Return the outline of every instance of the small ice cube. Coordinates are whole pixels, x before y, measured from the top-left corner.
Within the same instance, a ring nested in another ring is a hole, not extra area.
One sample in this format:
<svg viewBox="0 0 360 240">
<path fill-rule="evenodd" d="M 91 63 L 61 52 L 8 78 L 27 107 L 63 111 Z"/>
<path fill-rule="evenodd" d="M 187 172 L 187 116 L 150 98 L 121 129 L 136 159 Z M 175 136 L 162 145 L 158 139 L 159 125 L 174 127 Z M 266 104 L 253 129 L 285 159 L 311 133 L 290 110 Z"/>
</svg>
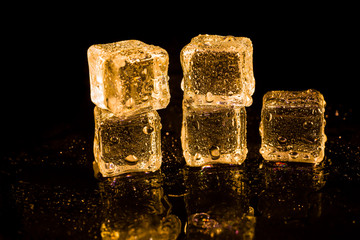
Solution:
<svg viewBox="0 0 360 240">
<path fill-rule="evenodd" d="M 325 125 L 324 113 L 325 109 L 325 102 L 322 94 L 316 90 L 311 89 L 304 91 L 271 91 L 265 94 L 263 98 L 263 105 L 261 114 L 260 133 L 262 139 L 260 152 L 265 160 L 306 162 L 319 163 L 324 157 L 325 142 L 327 138 L 324 131 Z"/>
</svg>

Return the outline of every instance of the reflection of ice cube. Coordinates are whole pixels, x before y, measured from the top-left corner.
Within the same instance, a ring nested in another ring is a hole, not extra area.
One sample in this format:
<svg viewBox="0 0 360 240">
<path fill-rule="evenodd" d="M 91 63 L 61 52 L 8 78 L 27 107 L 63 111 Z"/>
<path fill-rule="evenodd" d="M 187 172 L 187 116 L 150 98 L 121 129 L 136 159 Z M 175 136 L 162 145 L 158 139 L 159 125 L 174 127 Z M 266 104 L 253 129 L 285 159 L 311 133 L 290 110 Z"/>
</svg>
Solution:
<svg viewBox="0 0 360 240">
<path fill-rule="evenodd" d="M 105 177 L 118 175 L 126 172 L 147 171 L 154 171 L 160 168 L 161 163 L 160 134 L 161 125 L 159 115 L 155 110 L 140 114 L 130 116 L 126 118 L 119 118 L 109 111 L 96 107 L 94 108 L 95 121 L 95 130 L 94 149 L 95 161 L 98 163 L 100 171 Z"/>
<path fill-rule="evenodd" d="M 241 164 L 245 159 L 247 154 L 246 137 L 246 113 L 244 107 L 237 108 L 231 107 L 209 106 L 196 106 L 189 105 L 184 102 L 183 107 L 183 119 L 181 139 L 184 156 L 188 165 L 193 166 L 201 166 L 207 164 L 223 163 L 236 164 Z"/>
<path fill-rule="evenodd" d="M 252 44 L 249 38 L 241 37 L 225 36 L 211 35 L 200 35 L 190 40 L 192 41 L 181 50 L 181 62 L 184 74 L 182 85 L 184 92 L 184 99 L 196 104 L 215 105 L 217 104 L 239 106 L 249 106 L 253 103 L 251 97 L 254 92 L 255 86 L 252 63 Z"/>
<path fill-rule="evenodd" d="M 105 178 L 101 179 L 99 186 L 102 199 L 102 207 L 103 219 L 101 227 L 101 233 L 102 239 L 147 239 L 170 240 L 176 240 L 181 230 L 181 223 L 178 217 L 171 213 L 171 206 L 164 193 L 162 186 L 162 177 L 161 172 L 157 171 L 149 174 L 141 173 L 134 173 L 124 176 Z"/>
<path fill-rule="evenodd" d="M 263 100 L 263 104 L 261 116 L 260 132 L 262 139 L 261 147 L 260 151 L 265 160 L 280 160 L 317 163 L 324 159 L 324 152 L 326 137 L 324 130 L 325 124 L 324 116 L 325 106 L 325 102 L 321 93 L 312 89 L 304 91 L 272 91 L 265 94 Z"/>
<path fill-rule="evenodd" d="M 321 216 L 322 202 L 321 200 L 322 196 L 320 189 L 324 187 L 325 183 L 323 167 L 319 165 L 310 164 L 306 163 L 292 162 L 283 163 L 279 162 L 264 162 L 263 167 L 265 183 L 265 190 L 259 195 L 258 210 L 260 211 L 261 215 L 272 220 L 283 220 L 289 222 L 293 220 L 297 221 L 301 220 L 307 223 Z"/>
<path fill-rule="evenodd" d="M 188 217 L 186 227 L 185 227 L 187 239 L 219 239 L 254 239 L 255 224 L 254 209 L 250 206 L 249 187 L 246 180 L 247 176 L 243 166 L 221 165 L 214 165 L 213 167 L 204 169 L 194 168 L 186 168 L 184 173 L 185 177 L 186 194 L 184 199 Z"/>
<path fill-rule="evenodd" d="M 91 87 L 91 98 L 94 103 L 101 108 L 110 110 L 118 115 L 124 115 L 138 111 L 142 111 L 145 109 L 159 109 L 164 108 L 168 105 L 170 98 L 168 83 L 168 74 L 167 76 L 169 58 L 167 53 L 164 49 L 135 40 L 130 40 L 106 44 L 99 44 L 91 46 L 88 50 L 88 58 Z"/>
</svg>

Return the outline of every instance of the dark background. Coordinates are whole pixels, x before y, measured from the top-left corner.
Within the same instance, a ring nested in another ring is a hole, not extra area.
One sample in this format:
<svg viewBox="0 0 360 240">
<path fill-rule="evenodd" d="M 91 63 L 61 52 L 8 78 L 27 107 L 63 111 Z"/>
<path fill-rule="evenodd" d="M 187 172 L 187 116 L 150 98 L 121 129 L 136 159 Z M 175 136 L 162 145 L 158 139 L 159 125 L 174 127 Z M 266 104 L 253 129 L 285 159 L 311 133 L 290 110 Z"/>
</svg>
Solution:
<svg viewBox="0 0 360 240">
<path fill-rule="evenodd" d="M 167 50 L 170 56 L 169 73 L 173 99 L 181 97 L 180 83 L 182 72 L 179 58 L 180 50 L 197 34 L 211 34 L 245 36 L 252 40 L 254 49 L 254 71 L 256 83 L 254 98 L 254 106 L 260 106 L 263 94 L 269 90 L 286 89 L 299 90 L 313 88 L 323 93 L 328 104 L 348 105 L 357 114 L 358 92 L 358 57 L 357 44 L 359 40 L 356 21 L 356 16 L 353 12 L 354 6 L 342 5 L 292 5 L 264 5 L 245 7 L 240 1 L 237 6 L 226 3 L 208 3 L 212 7 L 185 3 L 160 6 L 145 5 L 139 3 L 123 6 L 118 6 L 102 3 L 94 3 L 90 6 L 55 5 L 49 6 L 22 6 L 21 10 L 11 9 L 13 13 L 3 25 L 3 59 L 6 63 L 3 69 L 3 83 L 2 94 L 4 129 L 3 134 L 7 140 L 5 146 L 12 148 L 40 140 L 46 134 L 63 131 L 68 125 L 93 128 L 93 105 L 90 99 L 90 89 L 86 51 L 90 45 L 130 39 L 137 39 L 147 43 L 160 46 Z"/>
</svg>

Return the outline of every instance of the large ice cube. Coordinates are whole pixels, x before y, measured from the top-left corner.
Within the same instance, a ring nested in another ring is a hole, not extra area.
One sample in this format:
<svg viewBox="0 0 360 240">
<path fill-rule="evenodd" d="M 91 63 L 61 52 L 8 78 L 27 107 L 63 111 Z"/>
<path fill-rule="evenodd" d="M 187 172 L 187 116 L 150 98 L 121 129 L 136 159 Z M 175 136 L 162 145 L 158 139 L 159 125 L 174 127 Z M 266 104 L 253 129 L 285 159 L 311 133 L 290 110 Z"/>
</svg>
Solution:
<svg viewBox="0 0 360 240">
<path fill-rule="evenodd" d="M 253 74 L 252 57 L 253 50 L 250 38 L 229 36 L 209 35 L 200 35 L 190 40 L 192 41 L 181 50 L 181 62 L 184 76 L 182 82 L 182 87 L 184 91 L 184 99 L 197 105 L 212 105 L 217 104 L 239 106 L 249 106 L 253 103 L 251 97 L 254 92 L 255 86 L 255 82 Z"/>
<path fill-rule="evenodd" d="M 162 157 L 161 152 L 160 132 L 161 128 L 160 118 L 157 112 L 154 110 L 136 115 L 132 115 L 126 118 L 119 118 L 111 112 L 96 106 L 94 110 L 95 121 L 94 155 L 100 171 L 104 177 L 115 176 L 126 172 L 155 171 L 159 169 L 161 165 L 161 161 Z"/>
<path fill-rule="evenodd" d="M 310 89 L 305 91 L 271 91 L 265 94 L 263 98 L 263 105 L 261 115 L 260 134 L 262 139 L 260 152 L 265 160 L 280 160 L 317 163 L 323 160 L 326 137 L 324 130 L 325 124 L 324 114 L 325 108 L 325 102 L 322 94 L 315 90 Z"/>
<path fill-rule="evenodd" d="M 110 110 L 118 115 L 125 115 L 143 111 L 146 109 L 161 109 L 166 107 L 170 101 L 170 97 L 168 83 L 168 75 L 167 75 L 169 59 L 167 52 L 163 49 L 157 46 L 149 45 L 137 40 L 129 40 L 112 43 L 92 45 L 88 50 L 88 58 L 91 87 L 91 98 L 94 103 L 101 108 Z"/>
<path fill-rule="evenodd" d="M 245 107 L 231 107 L 208 106 L 196 107 L 187 104 L 183 104 L 183 118 L 181 138 L 183 151 L 186 162 L 189 166 L 201 166 L 207 164 L 223 163 L 234 164 L 241 164 L 245 159 L 247 154 L 246 135 L 246 114 Z"/>
</svg>

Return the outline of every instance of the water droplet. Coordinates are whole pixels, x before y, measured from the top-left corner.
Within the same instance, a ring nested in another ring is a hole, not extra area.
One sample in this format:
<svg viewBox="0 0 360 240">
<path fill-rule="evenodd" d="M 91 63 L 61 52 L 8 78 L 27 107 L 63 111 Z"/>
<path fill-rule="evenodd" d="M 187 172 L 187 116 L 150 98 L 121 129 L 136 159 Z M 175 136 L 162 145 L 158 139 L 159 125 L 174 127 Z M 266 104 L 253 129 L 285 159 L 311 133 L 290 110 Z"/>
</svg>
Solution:
<svg viewBox="0 0 360 240">
<path fill-rule="evenodd" d="M 193 91 L 196 93 L 194 94 L 199 94 L 201 92 L 198 90 Z"/>
<path fill-rule="evenodd" d="M 105 163 L 104 166 L 105 166 L 105 170 L 110 170 L 114 169 L 115 165 L 112 163 Z"/>
<path fill-rule="evenodd" d="M 209 150 L 212 160 L 216 160 L 220 158 L 220 152 L 219 147 L 215 146 L 212 146 Z"/>
<path fill-rule="evenodd" d="M 230 96 L 232 96 L 234 94 L 233 91 L 229 91 L 228 94 Z"/>
<path fill-rule="evenodd" d="M 314 151 L 310 153 L 312 154 L 311 155 L 315 158 L 319 156 L 319 152 L 318 151 Z"/>
<path fill-rule="evenodd" d="M 194 157 L 195 160 L 201 160 L 201 156 L 202 157 L 200 153 L 196 153 Z"/>
<path fill-rule="evenodd" d="M 143 132 L 146 134 L 149 134 L 153 132 L 154 130 L 154 128 L 150 126 L 146 126 L 143 128 Z"/>
<path fill-rule="evenodd" d="M 280 143 L 285 143 L 287 140 L 285 137 L 280 136 L 279 135 L 278 140 Z"/>
<path fill-rule="evenodd" d="M 113 143 L 117 143 L 119 141 L 118 137 L 113 136 L 110 138 L 110 142 Z"/>
<path fill-rule="evenodd" d="M 181 84 L 181 88 L 183 92 L 184 90 L 184 78 L 182 78 Z"/>
<path fill-rule="evenodd" d="M 213 100 L 213 94 L 211 92 L 207 92 L 206 97 L 205 97 L 207 102 L 213 102 L 214 98 Z"/>
<path fill-rule="evenodd" d="M 303 124 L 303 128 L 306 129 L 308 129 L 312 127 L 313 126 L 313 122 L 311 121 L 305 121 Z"/>
<path fill-rule="evenodd" d="M 225 39 L 225 41 L 232 41 L 236 39 L 232 36 L 226 36 Z"/>
<path fill-rule="evenodd" d="M 138 160 L 138 158 L 136 156 L 132 155 L 128 155 L 125 159 L 125 161 L 131 164 L 135 164 Z"/>
<path fill-rule="evenodd" d="M 128 108 L 132 108 L 135 104 L 135 102 L 133 98 L 130 98 L 126 101 L 125 106 Z"/>
<path fill-rule="evenodd" d="M 200 124 L 199 121 L 196 121 L 196 127 L 199 131 L 200 128 Z"/>
<path fill-rule="evenodd" d="M 297 157 L 298 157 L 299 153 L 298 155 L 298 152 L 292 151 L 290 153 L 289 151 L 289 156 L 294 159 Z"/>
</svg>

